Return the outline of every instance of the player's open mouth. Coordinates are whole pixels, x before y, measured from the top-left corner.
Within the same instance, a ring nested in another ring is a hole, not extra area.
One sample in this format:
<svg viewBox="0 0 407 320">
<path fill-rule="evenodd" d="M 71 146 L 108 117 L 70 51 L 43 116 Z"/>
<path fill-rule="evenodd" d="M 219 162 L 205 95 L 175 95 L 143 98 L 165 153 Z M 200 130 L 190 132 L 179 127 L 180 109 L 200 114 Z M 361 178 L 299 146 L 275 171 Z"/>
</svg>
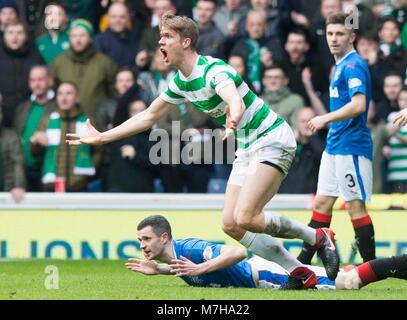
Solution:
<svg viewBox="0 0 407 320">
<path fill-rule="evenodd" d="M 164 62 L 168 62 L 168 54 L 166 50 L 162 48 L 160 48 L 160 51 L 163 57 Z"/>
</svg>

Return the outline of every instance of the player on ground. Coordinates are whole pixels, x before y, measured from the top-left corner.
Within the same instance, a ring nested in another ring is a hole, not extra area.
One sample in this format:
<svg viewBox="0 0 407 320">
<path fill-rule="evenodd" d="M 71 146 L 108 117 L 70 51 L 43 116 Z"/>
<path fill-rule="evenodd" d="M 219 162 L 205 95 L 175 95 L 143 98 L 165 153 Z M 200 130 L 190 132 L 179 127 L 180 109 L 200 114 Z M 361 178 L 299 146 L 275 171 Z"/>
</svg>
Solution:
<svg viewBox="0 0 407 320">
<path fill-rule="evenodd" d="M 198 28 L 194 21 L 188 18 L 167 13 L 161 20 L 159 45 L 165 62 L 178 70 L 168 87 L 145 111 L 131 118 L 119 126 L 100 134 L 88 121 L 89 130 L 85 135 L 69 134 L 67 142 L 73 145 L 108 143 L 146 130 L 172 110 L 185 99 L 190 100 L 196 107 L 222 124 L 226 126 L 225 139 L 233 135 L 237 137 L 238 148 L 226 191 L 223 218 L 223 230 L 258 255 L 268 260 L 276 262 L 290 272 L 290 279 L 284 288 L 289 289 L 299 289 L 313 287 L 317 281 L 315 273 L 289 254 L 279 241 L 273 237 L 302 239 L 318 251 L 330 278 L 335 280 L 339 267 L 339 258 L 334 246 L 333 232 L 328 229 L 314 229 L 289 219 L 281 214 L 263 211 L 264 207 L 277 191 L 291 164 L 295 153 L 296 145 L 294 134 L 287 123 L 265 105 L 263 101 L 254 94 L 234 69 L 221 60 L 206 56 L 198 55 L 195 49 L 198 37 Z"/>
<path fill-rule="evenodd" d="M 202 240 L 193 238 L 173 240 L 169 222 L 162 216 L 156 215 L 145 218 L 137 227 L 141 250 L 146 260 L 131 258 L 126 265 L 129 270 L 147 275 L 165 274 L 178 276 L 190 285 L 197 286 L 234 287 L 267 288 L 278 289 L 287 281 L 289 273 L 276 263 L 257 257 L 246 260 L 247 250 L 237 247 L 215 244 Z M 391 277 L 407 280 L 407 255 L 373 260 L 357 267 L 348 266 L 340 270 L 336 280 L 329 280 L 323 267 L 307 266 L 318 275 L 317 289 L 359 289 L 367 284 Z"/>
<path fill-rule="evenodd" d="M 318 180 L 317 195 L 314 201 L 313 215 L 309 226 L 316 228 L 329 227 L 332 216 L 332 210 L 337 197 L 341 195 L 348 204 L 348 210 L 355 232 L 356 243 L 364 262 L 375 259 L 374 228 L 365 204 L 370 198 L 372 190 L 372 139 L 366 124 L 369 103 L 371 98 L 371 81 L 370 74 L 367 64 L 354 50 L 355 32 L 349 24 L 352 20 L 346 14 L 338 13 L 328 17 L 326 23 L 327 27 L 326 32 L 327 41 L 331 52 L 334 56 L 336 65 L 331 77 L 330 90 L 330 112 L 312 119 L 309 123 L 309 128 L 314 132 L 330 124 L 327 140 L 327 145 L 321 160 Z M 304 263 L 309 265 L 315 251 L 309 244 L 304 243 L 302 251 L 297 259 Z"/>
</svg>

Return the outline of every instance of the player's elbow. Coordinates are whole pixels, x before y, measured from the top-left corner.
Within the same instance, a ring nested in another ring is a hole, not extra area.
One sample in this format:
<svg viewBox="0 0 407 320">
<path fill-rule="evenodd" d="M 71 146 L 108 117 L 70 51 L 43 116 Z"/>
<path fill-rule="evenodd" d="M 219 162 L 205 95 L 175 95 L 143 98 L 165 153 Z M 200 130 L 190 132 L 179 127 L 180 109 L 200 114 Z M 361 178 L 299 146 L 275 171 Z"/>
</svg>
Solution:
<svg viewBox="0 0 407 320">
<path fill-rule="evenodd" d="M 357 94 L 352 100 L 353 104 L 354 104 L 354 108 L 353 108 L 356 115 L 358 115 L 363 114 L 366 110 L 366 98 L 365 96 L 361 94 Z"/>
<path fill-rule="evenodd" d="M 363 104 L 359 103 L 356 106 L 355 110 L 357 114 L 358 115 L 362 114 L 366 111 L 366 107 L 364 103 Z"/>
<path fill-rule="evenodd" d="M 234 253 L 237 259 L 238 260 L 240 261 L 247 258 L 247 249 L 245 248 L 236 247 L 235 249 L 234 247 Z"/>
</svg>

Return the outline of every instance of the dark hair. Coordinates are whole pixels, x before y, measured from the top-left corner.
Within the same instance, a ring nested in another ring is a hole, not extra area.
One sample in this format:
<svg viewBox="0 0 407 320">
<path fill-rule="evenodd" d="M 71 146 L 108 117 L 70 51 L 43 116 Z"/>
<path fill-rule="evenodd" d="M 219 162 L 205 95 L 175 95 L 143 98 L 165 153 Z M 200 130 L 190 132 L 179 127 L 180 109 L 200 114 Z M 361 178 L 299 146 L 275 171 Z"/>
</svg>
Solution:
<svg viewBox="0 0 407 320">
<path fill-rule="evenodd" d="M 202 1 L 207 2 L 211 2 L 216 8 L 218 5 L 217 0 L 197 0 L 196 2 Z"/>
<path fill-rule="evenodd" d="M 78 84 L 73 83 L 75 82 L 69 81 L 63 81 L 59 83 L 57 87 L 57 92 L 58 90 L 62 85 L 67 84 L 72 86 L 72 88 L 73 86 L 77 94 L 79 93 L 79 89 L 77 85 Z"/>
<path fill-rule="evenodd" d="M 344 25 L 348 31 L 354 32 L 354 28 L 347 24 L 346 22 L 352 18 L 351 14 L 348 14 L 341 12 L 337 13 L 334 13 L 327 17 L 326 22 L 326 26 L 330 25 L 331 24 L 337 24 Z"/>
<path fill-rule="evenodd" d="M 52 6 L 56 6 L 62 8 L 65 13 L 67 14 L 68 12 L 67 7 L 62 3 L 57 1 L 53 1 L 49 3 L 48 3 L 45 8 L 44 12 L 46 13 L 48 12 L 46 12 L 48 7 Z"/>
<path fill-rule="evenodd" d="M 278 69 L 282 71 L 285 77 L 289 77 L 287 75 L 287 71 L 282 65 L 276 64 L 272 64 L 274 65 L 269 66 L 265 68 L 264 68 L 262 76 L 264 77 L 264 75 L 267 71 L 271 70 L 275 70 Z"/>
<path fill-rule="evenodd" d="M 132 75 L 134 79 L 134 81 L 137 81 L 138 76 L 136 70 L 135 70 L 132 68 L 124 66 L 124 67 L 119 68 L 116 72 L 115 77 L 116 78 L 119 73 L 126 72 L 130 72 Z"/>
<path fill-rule="evenodd" d="M 138 224 L 137 229 L 139 231 L 149 226 L 151 226 L 153 230 L 153 231 L 156 235 L 160 236 L 164 233 L 167 233 L 170 240 L 172 240 L 172 233 L 170 224 L 166 218 L 164 216 L 160 215 L 153 215 L 144 219 Z"/>
<path fill-rule="evenodd" d="M 400 31 L 400 25 L 398 21 L 393 17 L 389 16 L 387 16 L 379 20 L 379 22 L 378 31 L 380 32 L 384 26 L 385 23 L 389 22 L 393 22 Z"/>
<path fill-rule="evenodd" d="M 294 34 L 303 36 L 306 42 L 309 43 L 310 43 L 310 37 L 309 33 L 305 30 L 301 28 L 293 28 L 288 32 L 287 37 L 287 41 L 290 34 Z"/>
<path fill-rule="evenodd" d="M 391 71 L 387 73 L 384 76 L 383 80 L 388 77 L 392 76 L 400 78 L 400 79 L 403 84 L 403 76 L 399 73 L 395 71 Z"/>
</svg>

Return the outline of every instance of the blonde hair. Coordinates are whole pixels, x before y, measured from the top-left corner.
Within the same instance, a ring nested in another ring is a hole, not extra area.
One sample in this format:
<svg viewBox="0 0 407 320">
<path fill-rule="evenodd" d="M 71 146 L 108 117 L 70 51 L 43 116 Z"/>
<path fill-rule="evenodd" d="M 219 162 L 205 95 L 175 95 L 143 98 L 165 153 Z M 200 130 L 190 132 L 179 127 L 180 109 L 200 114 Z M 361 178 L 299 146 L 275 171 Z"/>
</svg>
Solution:
<svg viewBox="0 0 407 320">
<path fill-rule="evenodd" d="M 191 41 L 191 49 L 195 50 L 199 35 L 199 30 L 197 24 L 191 19 L 185 16 L 177 16 L 170 11 L 165 13 L 162 17 L 160 24 L 160 30 L 167 28 L 174 31 L 180 35 L 181 39 L 189 38 Z"/>
</svg>

